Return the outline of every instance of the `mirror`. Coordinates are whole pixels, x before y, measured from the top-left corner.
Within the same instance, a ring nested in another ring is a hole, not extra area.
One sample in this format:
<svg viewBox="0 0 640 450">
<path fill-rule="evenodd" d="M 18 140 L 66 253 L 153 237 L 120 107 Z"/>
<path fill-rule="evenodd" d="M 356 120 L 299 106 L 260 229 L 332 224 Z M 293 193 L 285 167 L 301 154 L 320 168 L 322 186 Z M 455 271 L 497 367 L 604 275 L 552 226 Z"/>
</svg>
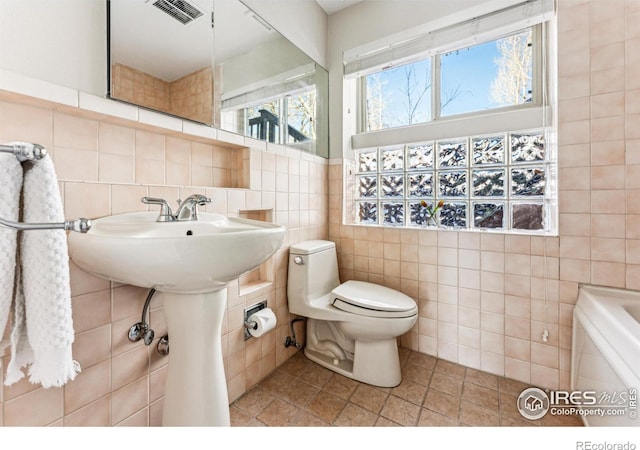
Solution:
<svg viewBox="0 0 640 450">
<path fill-rule="evenodd" d="M 328 157 L 328 73 L 239 0 L 108 0 L 109 97 L 232 132 L 275 143 L 296 147 L 319 156 Z"/>
</svg>

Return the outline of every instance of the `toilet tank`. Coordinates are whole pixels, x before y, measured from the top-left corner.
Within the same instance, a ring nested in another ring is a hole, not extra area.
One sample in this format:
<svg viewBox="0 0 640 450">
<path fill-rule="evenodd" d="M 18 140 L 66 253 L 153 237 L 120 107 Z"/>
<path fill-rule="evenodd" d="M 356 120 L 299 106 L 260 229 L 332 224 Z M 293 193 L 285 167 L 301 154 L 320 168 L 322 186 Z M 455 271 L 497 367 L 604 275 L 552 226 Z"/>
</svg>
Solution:
<svg viewBox="0 0 640 450">
<path fill-rule="evenodd" d="M 290 313 L 305 315 L 305 308 L 312 300 L 327 294 L 340 285 L 335 244 L 334 242 L 321 240 L 314 240 L 301 242 L 290 247 L 289 254 L 288 279 L 288 288 L 287 292 Z"/>
</svg>

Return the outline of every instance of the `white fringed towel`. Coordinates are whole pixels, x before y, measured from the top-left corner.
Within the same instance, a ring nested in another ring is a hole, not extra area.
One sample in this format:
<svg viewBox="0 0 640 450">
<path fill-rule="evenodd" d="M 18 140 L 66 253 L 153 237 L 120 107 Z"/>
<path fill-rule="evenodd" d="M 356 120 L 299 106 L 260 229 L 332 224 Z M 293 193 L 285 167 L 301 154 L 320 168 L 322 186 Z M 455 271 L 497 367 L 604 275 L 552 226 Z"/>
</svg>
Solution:
<svg viewBox="0 0 640 450">
<path fill-rule="evenodd" d="M 72 357 L 72 344 L 75 339 L 72 318 L 67 241 L 65 230 L 34 230 L 21 232 L 18 247 L 18 264 L 13 309 L 13 328 L 11 334 L 11 360 L 7 368 L 5 384 L 10 385 L 24 377 L 23 368 L 28 368 L 30 383 L 41 383 L 44 388 L 61 386 L 73 379 L 80 370 L 79 364 Z M 23 184 L 23 210 L 21 221 L 26 222 L 64 222 L 63 208 L 54 167 L 50 157 L 45 157 L 32 164 L 26 163 Z"/>
<path fill-rule="evenodd" d="M 0 225 L 0 355 L 8 343 L 2 339 L 9 317 L 14 296 L 14 287 L 16 263 L 17 231 Z M 22 188 L 23 174 L 22 166 L 15 156 L 5 153 L 0 153 L 0 217 L 12 221 L 18 221 L 19 217 L 20 192 Z"/>
</svg>

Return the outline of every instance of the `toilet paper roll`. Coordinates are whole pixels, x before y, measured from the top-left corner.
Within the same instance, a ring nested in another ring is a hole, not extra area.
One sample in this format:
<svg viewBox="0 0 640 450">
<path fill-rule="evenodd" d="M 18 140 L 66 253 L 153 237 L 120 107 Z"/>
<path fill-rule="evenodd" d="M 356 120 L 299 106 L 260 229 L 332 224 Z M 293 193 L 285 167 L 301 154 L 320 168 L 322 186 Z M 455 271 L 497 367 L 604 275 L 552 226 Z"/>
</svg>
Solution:
<svg viewBox="0 0 640 450">
<path fill-rule="evenodd" d="M 256 326 L 255 328 L 248 328 L 249 334 L 254 337 L 259 337 L 263 335 L 269 331 L 275 328 L 277 322 L 276 317 L 273 311 L 269 308 L 265 308 L 249 316 L 247 320 L 250 323 L 255 322 Z"/>
</svg>

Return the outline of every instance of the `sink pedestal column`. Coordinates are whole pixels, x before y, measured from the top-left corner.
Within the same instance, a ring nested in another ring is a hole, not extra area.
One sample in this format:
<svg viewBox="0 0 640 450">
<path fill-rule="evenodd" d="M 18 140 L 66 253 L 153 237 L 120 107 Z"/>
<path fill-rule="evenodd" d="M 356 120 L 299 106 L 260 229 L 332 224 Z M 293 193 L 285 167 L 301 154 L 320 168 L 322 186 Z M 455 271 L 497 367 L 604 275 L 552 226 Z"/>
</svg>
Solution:
<svg viewBox="0 0 640 450">
<path fill-rule="evenodd" d="M 218 291 L 201 294 L 178 294 L 161 292 L 163 299 L 170 345 L 167 386 L 164 399 L 163 426 L 230 426 L 229 406 L 221 343 L 221 331 L 227 298 L 227 288 Z"/>
</svg>

